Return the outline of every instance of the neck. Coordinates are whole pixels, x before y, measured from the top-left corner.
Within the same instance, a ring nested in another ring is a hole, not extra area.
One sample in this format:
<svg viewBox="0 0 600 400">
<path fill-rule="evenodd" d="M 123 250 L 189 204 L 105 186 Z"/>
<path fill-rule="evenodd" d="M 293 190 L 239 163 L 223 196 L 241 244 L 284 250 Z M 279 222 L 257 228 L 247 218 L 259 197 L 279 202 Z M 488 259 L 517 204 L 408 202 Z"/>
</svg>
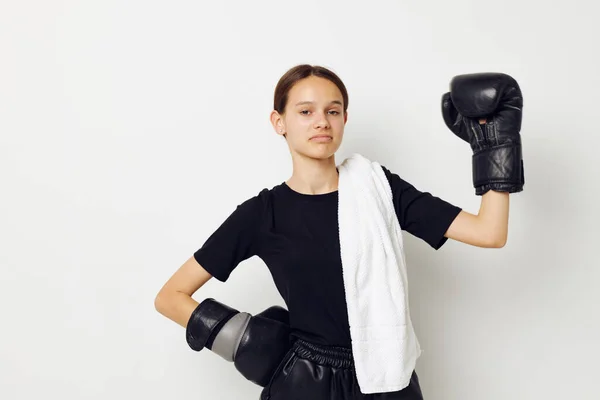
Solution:
<svg viewBox="0 0 600 400">
<path fill-rule="evenodd" d="M 293 171 L 292 177 L 286 182 L 288 186 L 294 190 L 301 193 L 309 195 L 330 193 L 338 189 L 339 176 L 335 162 L 335 156 L 325 159 L 298 158 L 294 160 Z"/>
</svg>

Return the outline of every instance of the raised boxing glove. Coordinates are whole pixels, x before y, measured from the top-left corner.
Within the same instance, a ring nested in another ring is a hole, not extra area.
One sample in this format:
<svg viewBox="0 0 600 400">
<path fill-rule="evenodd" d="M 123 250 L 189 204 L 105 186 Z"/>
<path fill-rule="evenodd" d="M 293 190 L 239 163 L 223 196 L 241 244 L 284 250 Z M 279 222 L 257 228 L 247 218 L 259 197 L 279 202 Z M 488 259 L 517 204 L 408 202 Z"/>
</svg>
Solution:
<svg viewBox="0 0 600 400">
<path fill-rule="evenodd" d="M 523 97 L 518 83 L 511 76 L 500 73 L 478 73 L 455 76 L 451 81 L 450 91 L 442 96 L 442 112 L 445 123 L 452 132 L 470 144 L 473 151 L 472 166 L 473 184 L 477 195 L 482 195 L 490 190 L 513 193 L 522 191 L 524 184 L 524 174 L 520 131 L 522 118 Z M 479 119 L 486 119 L 486 123 L 481 125 Z"/>
<path fill-rule="evenodd" d="M 289 314 L 287 310 L 279 306 L 273 306 L 254 316 L 245 312 L 241 312 L 209 297 L 199 304 L 191 315 L 186 328 L 186 341 L 192 350 L 199 351 L 205 347 L 228 361 L 233 362 L 237 370 L 247 379 L 262 387 L 266 386 L 275 370 L 291 346 L 290 339 Z"/>
</svg>

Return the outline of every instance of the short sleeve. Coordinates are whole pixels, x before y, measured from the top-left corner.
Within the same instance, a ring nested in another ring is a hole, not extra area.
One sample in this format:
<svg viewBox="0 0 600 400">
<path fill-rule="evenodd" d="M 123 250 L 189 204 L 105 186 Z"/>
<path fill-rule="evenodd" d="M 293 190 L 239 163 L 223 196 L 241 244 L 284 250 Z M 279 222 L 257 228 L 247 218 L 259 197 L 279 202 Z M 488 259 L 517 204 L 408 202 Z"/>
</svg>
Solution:
<svg viewBox="0 0 600 400">
<path fill-rule="evenodd" d="M 437 251 L 448 240 L 444 235 L 453 221 L 462 209 L 428 192 L 421 192 L 412 185 L 404 180 L 398 175 L 389 171 L 386 167 L 381 166 L 388 179 L 392 190 L 393 201 L 395 209 L 401 228 L 423 240 Z"/>
<path fill-rule="evenodd" d="M 201 248 L 194 253 L 194 257 L 198 263 L 214 277 L 220 281 L 225 282 L 239 263 L 257 254 L 257 240 L 259 223 L 262 215 L 262 204 L 260 195 L 247 200 L 238 206 L 228 217 L 208 238 Z"/>
</svg>

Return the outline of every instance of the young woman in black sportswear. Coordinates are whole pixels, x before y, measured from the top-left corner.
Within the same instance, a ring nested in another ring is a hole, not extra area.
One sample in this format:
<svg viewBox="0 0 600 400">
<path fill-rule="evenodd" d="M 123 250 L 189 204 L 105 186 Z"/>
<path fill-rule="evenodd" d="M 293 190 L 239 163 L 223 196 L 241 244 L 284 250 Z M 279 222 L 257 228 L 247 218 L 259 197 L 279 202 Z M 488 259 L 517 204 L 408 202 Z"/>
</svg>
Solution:
<svg viewBox="0 0 600 400">
<path fill-rule="evenodd" d="M 356 379 L 342 276 L 337 214 L 338 196 L 338 173 L 335 154 L 342 142 L 348 117 L 348 95 L 345 85 L 333 71 L 320 66 L 298 65 L 287 71 L 276 85 L 271 121 L 275 132 L 286 140 L 293 161 L 293 173 L 289 179 L 271 188 L 265 188 L 241 203 L 206 241 L 167 281 L 156 297 L 155 306 L 160 313 L 184 327 L 188 344 L 197 351 L 207 348 L 233 363 L 244 377 L 262 386 L 261 400 L 290 399 L 318 400 L 323 399 L 424 399 L 415 371 L 408 386 L 398 391 L 370 394 L 362 394 Z M 517 82 L 508 75 L 497 73 L 482 73 L 458 76 L 452 79 L 449 92 L 442 96 L 442 116 L 449 129 L 457 136 L 470 144 L 473 151 L 473 182 L 476 195 L 481 196 L 479 214 L 472 214 L 427 192 L 420 191 L 397 174 L 382 166 L 392 189 L 393 203 L 401 229 L 425 241 L 436 251 L 450 238 L 474 246 L 492 248 L 503 247 L 507 241 L 509 194 L 523 191 L 524 177 L 520 135 L 522 96 Z M 191 296 L 213 276 L 224 283 L 238 264 L 255 255 L 260 257 L 270 270 L 273 280 L 287 307 L 271 307 L 256 315 L 234 309 L 214 299 L 197 302 Z"/>
</svg>

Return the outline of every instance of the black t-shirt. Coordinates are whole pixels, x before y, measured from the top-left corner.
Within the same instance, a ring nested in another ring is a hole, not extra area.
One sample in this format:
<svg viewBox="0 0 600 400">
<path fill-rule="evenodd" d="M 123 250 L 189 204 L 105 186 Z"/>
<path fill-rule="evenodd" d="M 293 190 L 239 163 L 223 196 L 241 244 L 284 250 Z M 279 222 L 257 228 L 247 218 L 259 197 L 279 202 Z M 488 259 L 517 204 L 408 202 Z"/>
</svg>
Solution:
<svg viewBox="0 0 600 400">
<path fill-rule="evenodd" d="M 289 311 L 292 335 L 325 345 L 350 346 L 351 341 L 343 281 L 338 228 L 338 191 L 313 195 L 296 192 L 284 182 L 270 189 L 264 189 L 257 195 L 241 203 L 194 255 L 199 264 L 218 280 L 225 282 L 239 263 L 255 255 L 261 258 L 270 270 L 273 280 Z M 421 238 L 437 251 L 447 240 L 444 234 L 461 209 L 427 192 L 422 192 L 383 166 L 391 187 L 394 205 L 401 229 Z"/>
</svg>

